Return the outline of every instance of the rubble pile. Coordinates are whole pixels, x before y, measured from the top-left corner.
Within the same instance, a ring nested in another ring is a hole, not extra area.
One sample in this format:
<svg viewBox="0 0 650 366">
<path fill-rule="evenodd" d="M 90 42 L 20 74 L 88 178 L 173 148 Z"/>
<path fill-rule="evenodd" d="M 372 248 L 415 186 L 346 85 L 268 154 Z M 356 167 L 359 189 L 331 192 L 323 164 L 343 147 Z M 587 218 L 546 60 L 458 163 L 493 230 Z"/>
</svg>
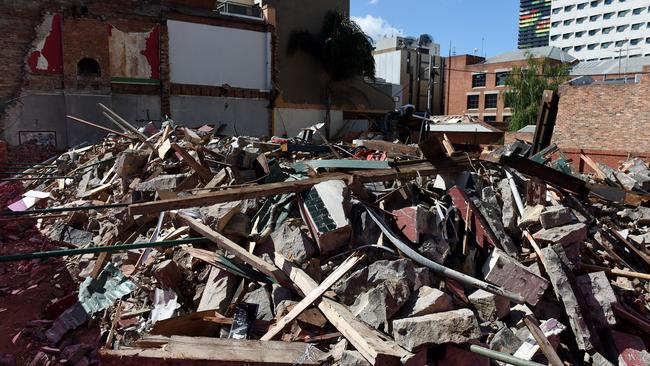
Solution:
<svg viewBox="0 0 650 366">
<path fill-rule="evenodd" d="M 193 129 L 168 123 L 161 129 L 125 130 L 133 138 L 111 135 L 98 144 L 67 152 L 38 172 L 55 169 L 57 178 L 28 181 L 22 198 L 10 204 L 6 215 L 31 215 L 41 233 L 64 247 L 64 251 L 4 256 L 3 261 L 66 256 L 79 283 L 78 291 L 52 301 L 51 322 L 43 322 L 44 359 L 77 365 L 98 363 L 93 350 L 99 346 L 102 365 L 130 365 L 167 360 L 204 360 L 229 364 L 432 365 L 487 365 L 491 363 L 525 365 L 649 365 L 650 355 L 646 350 L 650 334 L 649 279 L 650 207 L 646 207 L 650 170 L 645 162 L 633 158 L 616 170 L 599 164 L 595 175 L 568 174 L 538 155 L 529 158 L 529 147 L 519 142 L 474 158 L 433 137 L 418 146 L 373 140 L 342 143 L 319 142 L 317 126 L 292 139 L 217 136 L 210 126 Z M 91 326 L 102 330 L 96 344 L 70 344 L 77 330 Z"/>
</svg>

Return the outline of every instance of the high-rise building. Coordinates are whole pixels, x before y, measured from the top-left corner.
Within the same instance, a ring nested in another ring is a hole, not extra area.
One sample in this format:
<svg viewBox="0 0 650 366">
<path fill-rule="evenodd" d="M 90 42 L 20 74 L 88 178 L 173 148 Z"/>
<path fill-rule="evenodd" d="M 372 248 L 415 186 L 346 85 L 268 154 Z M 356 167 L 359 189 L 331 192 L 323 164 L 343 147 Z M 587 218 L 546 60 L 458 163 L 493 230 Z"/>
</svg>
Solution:
<svg viewBox="0 0 650 366">
<path fill-rule="evenodd" d="M 551 0 L 521 0 L 520 4 L 519 21 L 519 27 L 518 48 L 522 49 L 527 48 L 547 46 L 549 41 L 549 36 L 551 12 Z"/>
<path fill-rule="evenodd" d="M 582 61 L 589 61 L 650 56 L 650 0 L 552 0 L 551 24 L 549 44 L 560 48 Z"/>
<path fill-rule="evenodd" d="M 418 38 L 412 37 L 398 37 L 384 38 L 377 41 L 373 54 L 376 65 L 376 77 L 380 78 L 389 83 L 400 85 L 399 93 L 392 95 L 400 97 L 399 105 L 410 104 L 414 105 L 417 111 L 428 111 L 432 114 L 440 114 L 442 110 L 442 84 L 441 80 L 442 62 L 440 55 L 440 45 L 434 42 L 430 36 L 424 35 Z"/>
</svg>

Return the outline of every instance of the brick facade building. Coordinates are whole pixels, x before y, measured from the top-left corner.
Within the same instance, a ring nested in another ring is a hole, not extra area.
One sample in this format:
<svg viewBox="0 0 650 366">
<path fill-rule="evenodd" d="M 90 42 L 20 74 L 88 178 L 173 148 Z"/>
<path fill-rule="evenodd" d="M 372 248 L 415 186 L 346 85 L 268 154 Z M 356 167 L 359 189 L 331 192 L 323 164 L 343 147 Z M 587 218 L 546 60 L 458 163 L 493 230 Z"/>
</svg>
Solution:
<svg viewBox="0 0 650 366">
<path fill-rule="evenodd" d="M 581 150 L 593 159 L 615 167 L 620 162 L 630 156 L 638 156 L 647 160 L 650 156 L 650 78 L 647 74 L 650 68 L 646 67 L 645 74 L 638 83 L 600 84 L 581 85 L 577 86 L 566 84 L 559 87 L 560 98 L 557 117 L 552 142 L 558 145 L 573 161 L 576 168 L 585 169 L 579 158 Z"/>
<path fill-rule="evenodd" d="M 525 65 L 527 61 L 527 54 L 531 53 L 535 58 L 547 58 L 553 63 L 572 62 L 576 60 L 566 53 L 554 47 L 541 47 L 524 50 L 519 50 L 502 54 L 486 59 L 482 57 L 471 55 L 459 55 L 448 58 L 446 62 L 444 93 L 445 93 L 445 115 L 467 114 L 478 117 L 485 122 L 507 122 L 512 111 L 504 103 L 505 78 L 513 67 Z"/>
<path fill-rule="evenodd" d="M 326 11 L 334 9 L 348 13 L 349 0 L 310 1 L 314 6 L 288 6 L 287 2 L 240 0 L 238 7 L 253 8 L 254 12 L 236 13 L 231 10 L 216 11 L 220 2 L 212 0 L 90 0 L 0 1 L 0 48 L 0 73 L 0 136 L 12 145 L 34 139 L 64 148 L 98 140 L 104 132 L 66 119 L 68 114 L 111 127 L 95 104 L 102 102 L 136 126 L 152 121 L 158 124 L 168 115 L 177 122 L 192 126 L 211 124 L 222 129 L 224 134 L 253 135 L 290 134 L 319 120 L 300 112 L 308 109 L 325 110 L 324 86 L 310 80 L 318 80 L 317 65 L 310 59 L 299 65 L 296 61 L 305 57 L 290 57 L 286 52 L 286 39 L 279 40 L 279 35 L 286 37 L 292 30 L 306 28 L 306 13 L 311 17 L 309 25 L 318 29 Z M 344 98 L 332 98 L 335 107 L 357 110 L 391 110 L 393 101 L 361 81 L 355 80 L 339 86 Z M 276 120 L 293 127 L 278 132 Z M 276 118 L 280 107 L 284 113 Z M 308 75 L 298 79 L 294 74 Z"/>
</svg>

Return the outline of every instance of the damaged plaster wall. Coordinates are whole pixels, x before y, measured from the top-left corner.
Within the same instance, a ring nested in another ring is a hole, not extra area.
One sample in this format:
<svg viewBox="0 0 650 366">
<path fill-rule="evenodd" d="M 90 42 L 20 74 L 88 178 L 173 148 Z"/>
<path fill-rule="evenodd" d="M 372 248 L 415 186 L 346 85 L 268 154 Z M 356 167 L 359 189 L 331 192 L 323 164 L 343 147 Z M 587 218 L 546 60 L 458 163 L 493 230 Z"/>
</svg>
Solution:
<svg viewBox="0 0 650 366">
<path fill-rule="evenodd" d="M 222 124 L 226 124 L 223 134 L 259 136 L 268 135 L 268 119 L 269 113 L 267 108 L 269 101 L 264 99 L 232 98 L 198 96 L 175 95 L 170 97 L 171 117 L 178 122 L 194 127 L 198 127 L 204 124 L 213 124 L 217 127 Z"/>
<path fill-rule="evenodd" d="M 85 142 L 92 143 L 98 141 L 105 136 L 106 132 L 66 119 L 66 114 L 73 115 L 116 130 L 120 130 L 104 118 L 95 104 L 100 102 L 106 105 L 127 120 L 138 126 L 144 125 L 148 119 L 160 120 L 160 104 L 159 97 L 154 95 L 141 95 L 119 94 L 107 95 L 44 93 L 31 92 L 24 94 L 20 101 L 7 110 L 6 123 L 5 138 L 10 145 L 16 145 L 28 139 L 34 131 L 54 135 L 57 148 L 62 149 L 78 145 Z"/>
</svg>

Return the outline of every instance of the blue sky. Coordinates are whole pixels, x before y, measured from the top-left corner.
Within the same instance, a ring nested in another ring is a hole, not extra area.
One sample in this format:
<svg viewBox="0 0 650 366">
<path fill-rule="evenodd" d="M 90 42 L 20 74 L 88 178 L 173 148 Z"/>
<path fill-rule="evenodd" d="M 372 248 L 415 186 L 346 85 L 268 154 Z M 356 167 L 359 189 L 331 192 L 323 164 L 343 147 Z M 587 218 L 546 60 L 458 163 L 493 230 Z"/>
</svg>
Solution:
<svg viewBox="0 0 650 366">
<path fill-rule="evenodd" d="M 377 37 L 383 34 L 399 34 L 409 36 L 417 36 L 424 33 L 432 35 L 435 42 L 441 44 L 441 55 L 448 56 L 450 40 L 455 54 L 473 54 L 476 47 L 477 54 L 491 56 L 517 48 L 519 0 L 350 0 L 351 16 L 371 37 Z"/>
</svg>

